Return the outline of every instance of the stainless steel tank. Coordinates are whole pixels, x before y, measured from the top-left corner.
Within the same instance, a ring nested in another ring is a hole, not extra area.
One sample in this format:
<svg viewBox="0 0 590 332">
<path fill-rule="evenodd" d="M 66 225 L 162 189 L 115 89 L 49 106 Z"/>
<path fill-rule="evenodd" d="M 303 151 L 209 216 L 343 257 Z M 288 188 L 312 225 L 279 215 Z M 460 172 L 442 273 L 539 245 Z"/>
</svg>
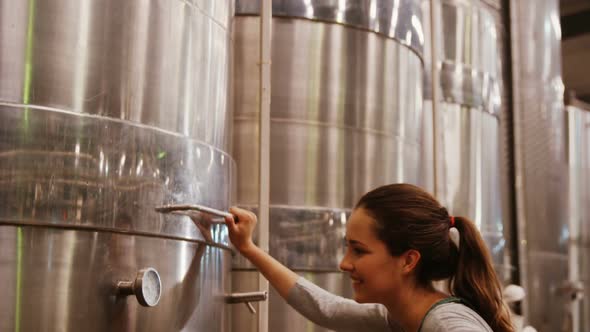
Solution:
<svg viewBox="0 0 590 332">
<path fill-rule="evenodd" d="M 500 113 L 502 106 L 503 73 L 501 45 L 502 32 L 499 9 L 481 1 L 464 1 L 444 0 L 439 2 L 433 2 L 431 7 L 434 17 L 431 33 L 435 39 L 427 48 L 429 62 L 435 61 L 437 81 L 432 85 L 431 75 L 427 75 L 425 106 L 426 112 L 432 112 L 434 87 L 439 91 L 437 104 L 435 108 L 436 142 L 437 193 L 440 200 L 453 214 L 466 216 L 473 220 L 480 230 L 491 252 L 498 272 L 511 271 L 507 260 L 501 199 L 500 138 Z"/>
<path fill-rule="evenodd" d="M 234 163 L 227 153 L 231 135 L 228 108 L 230 53 L 230 26 L 233 15 L 233 1 L 117 1 L 80 1 L 76 0 L 0 1 L 0 278 L 3 288 L 0 304 L 0 331 L 222 331 L 226 329 L 224 296 L 229 289 L 230 253 L 225 229 L 219 225 L 195 224 L 188 216 L 160 215 L 153 210 L 156 206 L 169 203 L 198 203 L 225 210 L 230 203 Z"/>
<path fill-rule="evenodd" d="M 569 205 L 570 216 L 569 221 L 569 281 L 562 289 L 563 296 L 569 297 L 572 302 L 569 315 L 571 319 L 571 331 L 576 332 L 586 331 L 590 326 L 590 281 L 588 277 L 590 273 L 590 265 L 588 259 L 590 252 L 590 228 L 588 222 L 590 218 L 590 209 L 588 205 L 590 198 L 590 138 L 590 104 L 586 104 L 566 94 L 566 108 L 568 128 L 568 154 L 570 194 Z"/>
<path fill-rule="evenodd" d="M 566 120 L 563 97 L 564 89 L 561 73 L 561 32 L 559 20 L 559 0 L 515 0 L 510 2 L 512 63 L 514 95 L 515 166 L 519 240 L 519 263 L 521 282 L 528 293 L 523 309 L 531 325 L 541 331 L 560 331 L 565 325 L 570 300 L 557 291 L 568 278 L 569 207 L 568 202 L 569 189 L 568 180 Z"/>
<path fill-rule="evenodd" d="M 422 53 L 424 37 L 421 1 L 403 0 L 321 2 L 297 0 L 293 1 L 273 1 L 271 119 L 270 164 L 270 253 L 285 264 L 328 290 L 346 296 L 351 294 L 350 282 L 337 268 L 343 252 L 342 243 L 346 219 L 352 207 L 364 192 L 386 183 L 407 182 L 427 187 L 432 178 L 432 163 L 423 161 L 425 145 L 423 137 L 426 120 L 423 115 L 423 70 Z M 258 113 L 258 1 L 240 0 L 236 3 L 234 79 L 234 143 L 233 152 L 238 168 L 238 203 L 256 210 L 258 191 L 257 155 Z M 298 315 L 271 291 L 269 309 L 269 331 L 319 331 L 323 330 Z M 255 270 L 245 262 L 236 259 L 234 266 L 234 285 L 238 288 L 248 284 L 254 286 Z M 238 307 L 234 319 L 234 330 L 255 325 L 251 316 Z"/>
</svg>

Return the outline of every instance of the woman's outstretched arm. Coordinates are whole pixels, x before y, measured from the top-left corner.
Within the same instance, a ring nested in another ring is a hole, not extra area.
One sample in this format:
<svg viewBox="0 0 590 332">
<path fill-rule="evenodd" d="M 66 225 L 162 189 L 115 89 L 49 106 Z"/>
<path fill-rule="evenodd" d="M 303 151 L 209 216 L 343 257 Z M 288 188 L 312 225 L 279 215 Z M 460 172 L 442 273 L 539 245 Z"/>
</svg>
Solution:
<svg viewBox="0 0 590 332">
<path fill-rule="evenodd" d="M 339 331 L 398 331 L 398 329 L 388 325 L 386 308 L 377 304 L 359 304 L 352 300 L 341 297 L 326 291 L 302 278 L 255 245 L 252 240 L 252 234 L 258 219 L 252 212 L 237 208 L 231 208 L 230 212 L 238 218 L 237 224 L 232 218 L 226 218 L 226 223 L 228 227 L 230 240 L 239 252 L 249 260 L 265 277 L 269 282 L 287 302 L 291 306 L 306 318 L 315 323 L 326 328 Z"/>
</svg>

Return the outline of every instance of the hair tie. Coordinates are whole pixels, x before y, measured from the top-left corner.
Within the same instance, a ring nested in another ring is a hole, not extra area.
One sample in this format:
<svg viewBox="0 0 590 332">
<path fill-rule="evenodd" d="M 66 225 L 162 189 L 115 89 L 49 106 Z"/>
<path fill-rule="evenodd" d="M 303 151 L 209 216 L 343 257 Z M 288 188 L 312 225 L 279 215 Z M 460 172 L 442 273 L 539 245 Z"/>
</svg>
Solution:
<svg viewBox="0 0 590 332">
<path fill-rule="evenodd" d="M 455 218 L 454 216 L 450 216 L 450 226 L 453 227 L 455 226 Z"/>
</svg>

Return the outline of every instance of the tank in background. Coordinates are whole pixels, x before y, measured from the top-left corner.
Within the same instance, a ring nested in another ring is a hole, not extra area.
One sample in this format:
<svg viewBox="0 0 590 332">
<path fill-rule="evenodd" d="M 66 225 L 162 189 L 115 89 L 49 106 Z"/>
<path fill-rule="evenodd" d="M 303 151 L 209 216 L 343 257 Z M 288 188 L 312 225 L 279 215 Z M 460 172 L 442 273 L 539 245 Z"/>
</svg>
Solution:
<svg viewBox="0 0 590 332">
<path fill-rule="evenodd" d="M 590 289 L 590 282 L 587 278 L 590 273 L 590 265 L 587 259 L 590 253 L 590 229 L 588 223 L 590 219 L 590 209 L 587 203 L 590 199 L 590 149 L 590 105 L 577 100 L 573 93 L 566 93 L 566 107 L 568 139 L 569 188 L 570 192 L 569 209 L 569 280 L 560 287 L 560 295 L 571 301 L 570 311 L 566 320 L 571 317 L 571 331 L 577 332 L 584 331 L 586 327 L 590 326 L 590 305 L 589 301 Z"/>
<path fill-rule="evenodd" d="M 430 67 L 434 54 L 438 79 L 436 88 L 439 92 L 436 110 L 436 136 L 437 197 L 449 210 L 450 214 L 468 217 L 478 226 L 491 252 L 496 269 L 503 279 L 508 281 L 514 269 L 511 265 L 509 248 L 506 244 L 506 237 L 510 237 L 510 222 L 503 219 L 507 216 L 503 210 L 501 194 L 506 192 L 508 186 L 507 179 L 509 170 L 503 166 L 509 158 L 505 143 L 506 132 L 501 130 L 509 125 L 506 121 L 502 122 L 501 118 L 506 119 L 507 101 L 503 98 L 506 94 L 503 80 L 505 71 L 503 47 L 505 43 L 500 4 L 493 1 L 457 1 L 443 0 L 430 7 L 434 14 L 434 29 L 429 26 L 426 51 L 426 58 Z M 425 112 L 433 114 L 433 101 L 431 72 L 427 72 L 425 91 Z M 431 34 L 436 38 L 434 48 L 430 42 Z"/>
<path fill-rule="evenodd" d="M 423 137 L 429 121 L 423 114 L 423 64 L 422 53 L 424 37 L 421 1 L 405 0 L 311 2 L 297 1 L 273 1 L 272 40 L 270 175 L 270 253 L 291 268 L 322 287 L 345 296 L 351 296 L 350 280 L 337 269 L 343 253 L 342 241 L 348 214 L 363 193 L 385 183 L 408 182 L 429 188 L 432 182 L 432 163 L 423 161 L 429 146 Z M 233 152 L 238 168 L 238 204 L 253 210 L 257 210 L 258 184 L 258 121 L 259 1 L 240 0 L 236 2 L 234 72 L 234 143 Z M 324 331 L 295 312 L 271 290 L 269 309 L 269 331 Z M 236 256 L 232 273 L 235 292 L 256 287 L 256 270 Z M 241 307 L 235 307 L 232 325 L 234 330 L 256 328 L 256 319 Z"/>
<path fill-rule="evenodd" d="M 0 330 L 31 331 L 227 331 L 225 295 L 230 289 L 230 252 L 225 229 L 215 224 L 200 231 L 188 216 L 158 215 L 153 208 L 166 203 L 199 203 L 225 210 L 231 202 L 234 162 L 227 152 L 231 137 L 228 104 L 230 52 L 230 27 L 233 16 L 233 1 L 191 1 L 169 0 L 147 1 L 79 1 L 75 0 L 13 1 L 0 1 L 0 278 L 4 287 L 0 304 Z M 135 289 L 149 305 L 158 293 L 162 293 L 155 307 L 142 307 L 135 298 L 119 294 L 118 281 L 134 281 L 139 270 L 152 266 L 159 274 L 160 284 L 153 271 L 143 272 L 142 287 Z"/>
<path fill-rule="evenodd" d="M 510 1 L 511 59 L 513 83 L 514 129 L 515 183 L 519 257 L 520 281 L 527 292 L 522 311 L 528 319 L 528 323 L 540 331 L 561 331 L 567 323 L 570 300 L 557 291 L 568 280 L 569 250 L 569 196 L 566 118 L 564 107 L 564 89 L 561 66 L 561 29 L 559 25 L 559 0 L 518 0 Z"/>
</svg>

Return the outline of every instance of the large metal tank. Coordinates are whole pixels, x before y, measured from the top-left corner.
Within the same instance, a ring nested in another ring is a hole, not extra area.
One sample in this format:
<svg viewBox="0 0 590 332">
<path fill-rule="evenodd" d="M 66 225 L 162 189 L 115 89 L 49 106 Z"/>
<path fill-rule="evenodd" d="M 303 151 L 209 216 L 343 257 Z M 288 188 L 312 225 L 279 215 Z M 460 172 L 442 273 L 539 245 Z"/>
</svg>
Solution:
<svg viewBox="0 0 590 332">
<path fill-rule="evenodd" d="M 229 289 L 230 253 L 225 229 L 218 225 L 199 228 L 187 216 L 161 215 L 153 211 L 156 206 L 169 203 L 198 203 L 225 210 L 230 203 L 234 163 L 227 153 L 230 140 L 230 117 L 228 112 L 230 29 L 234 1 L 130 0 L 82 1 L 76 0 L 0 1 L 0 278 L 3 288 L 0 304 L 0 331 L 222 331 L 226 329 L 224 295 Z M 146 304 L 154 304 L 158 293 L 162 295 L 155 307 L 143 307 L 132 297 L 122 293 L 133 292 Z M 158 271 L 147 270 L 135 284 L 119 282 L 134 281 L 140 269 L 150 267 Z"/>
<path fill-rule="evenodd" d="M 588 277 L 590 273 L 590 266 L 588 258 L 590 254 L 590 208 L 588 204 L 590 198 L 590 105 L 579 101 L 575 97 L 566 99 L 566 107 L 568 127 L 568 158 L 570 179 L 569 212 L 570 210 L 569 227 L 570 238 L 569 243 L 569 281 L 562 290 L 572 299 L 571 314 L 571 332 L 577 332 L 587 331 L 590 327 L 590 281 Z"/>
<path fill-rule="evenodd" d="M 519 263 L 521 282 L 528 293 L 523 309 L 531 325 L 541 331 L 562 331 L 566 321 L 570 299 L 563 296 L 558 290 L 568 278 L 568 245 L 569 231 L 568 180 L 566 120 L 563 97 L 564 88 L 561 73 L 561 32 L 559 20 L 559 0 L 511 0 L 510 5 L 511 42 L 513 78 L 516 196 L 518 217 Z"/>
<path fill-rule="evenodd" d="M 452 214 L 470 217 L 479 228 L 492 254 L 497 271 L 508 277 L 511 269 L 506 251 L 501 197 L 500 140 L 500 113 L 502 106 L 502 63 L 503 55 L 501 51 L 502 35 L 499 7 L 479 0 L 460 1 L 443 0 L 432 2 L 431 8 L 433 12 L 432 29 L 434 40 L 426 47 L 430 63 L 436 62 L 436 86 L 432 85 L 431 75 L 427 75 L 425 106 L 428 112 L 433 106 L 433 90 L 437 88 L 437 102 L 434 109 L 436 130 L 435 149 L 437 176 L 437 196 Z"/>
<path fill-rule="evenodd" d="M 270 177 L 270 253 L 291 268 L 328 290 L 346 296 L 351 294 L 350 280 L 337 269 L 343 252 L 342 241 L 347 217 L 352 207 L 364 192 L 386 183 L 405 182 L 426 186 L 432 177 L 432 163 L 423 161 L 424 150 L 423 81 L 422 53 L 424 38 L 420 1 L 406 0 L 358 1 L 273 1 L 272 38 Z M 255 210 L 258 196 L 257 142 L 258 128 L 258 85 L 259 1 L 239 0 L 236 6 L 235 30 L 234 97 L 235 112 L 233 153 L 238 167 L 238 203 Z M 323 331 L 291 309 L 271 290 L 269 309 L 269 331 Z M 254 287 L 257 272 L 249 265 L 238 259 L 234 265 L 234 286 L 239 290 Z M 234 319 L 234 329 L 255 326 L 254 318 L 242 308 L 236 307 Z"/>
</svg>

